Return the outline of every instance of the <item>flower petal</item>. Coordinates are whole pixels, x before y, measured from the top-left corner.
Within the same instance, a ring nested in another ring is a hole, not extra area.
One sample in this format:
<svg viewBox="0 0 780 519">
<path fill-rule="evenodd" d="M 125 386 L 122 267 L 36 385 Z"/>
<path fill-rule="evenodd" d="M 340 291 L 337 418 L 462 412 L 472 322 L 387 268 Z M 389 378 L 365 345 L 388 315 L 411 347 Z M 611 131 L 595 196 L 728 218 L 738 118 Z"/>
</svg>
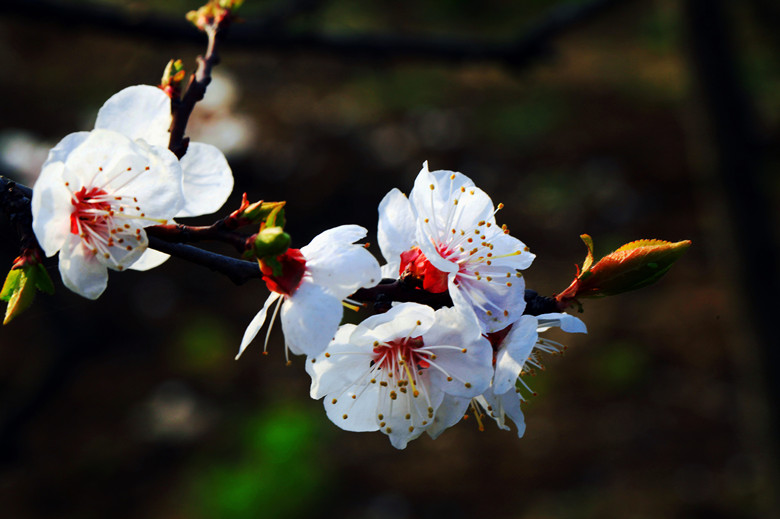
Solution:
<svg viewBox="0 0 780 519">
<path fill-rule="evenodd" d="M 434 419 L 432 424 L 426 431 L 431 438 L 435 439 L 448 428 L 456 424 L 463 418 L 467 411 L 471 399 L 466 397 L 459 397 L 446 394 L 440 405 L 436 410 Z"/>
<path fill-rule="evenodd" d="M 141 141 L 134 142 L 122 134 L 108 130 L 93 130 L 89 135 L 77 148 L 72 151 L 65 162 L 64 179 L 74 186 L 84 186 L 100 188 L 113 195 L 134 197 L 148 219 L 166 220 L 172 218 L 183 204 L 181 188 L 181 168 L 175 156 L 167 149 L 149 147 Z"/>
<path fill-rule="evenodd" d="M 324 404 L 328 418 L 336 425 L 344 430 L 358 432 L 376 431 L 380 428 L 376 417 L 379 387 L 375 384 L 370 386 L 352 386 L 343 392 L 330 394 L 325 397 Z"/>
<path fill-rule="evenodd" d="M 244 334 L 238 353 L 235 358 L 238 359 L 246 348 L 255 337 L 265 322 L 266 316 L 269 308 L 281 295 L 277 293 L 271 293 L 263 307 L 253 319 L 248 326 Z"/>
<path fill-rule="evenodd" d="M 496 355 L 495 372 L 492 390 L 497 396 L 515 389 L 515 383 L 532 352 L 538 338 L 536 327 L 536 317 L 524 315 L 512 325 L 512 328 L 502 342 Z"/>
<path fill-rule="evenodd" d="M 70 215 L 73 209 L 71 202 L 71 193 L 66 186 L 62 174 L 64 170 L 64 164 L 58 161 L 49 163 L 44 164 L 40 175 L 34 186 L 31 204 L 31 209 L 33 220 L 32 227 L 38 241 L 47 256 L 52 256 L 61 249 L 70 233 Z"/>
<path fill-rule="evenodd" d="M 99 262 L 97 258 L 90 250 L 83 246 L 80 238 L 75 235 L 70 235 L 60 251 L 59 260 L 59 268 L 63 282 L 67 288 L 89 299 L 97 299 L 103 292 L 107 285 L 108 276 L 106 266 Z"/>
<path fill-rule="evenodd" d="M 169 255 L 156 250 L 147 248 L 139 259 L 129 266 L 130 269 L 138 271 L 145 271 L 156 267 L 167 261 L 170 257 Z"/>
<path fill-rule="evenodd" d="M 306 270 L 312 282 L 323 287 L 329 292 L 340 300 L 351 294 L 359 288 L 375 286 L 381 279 L 381 271 L 378 263 L 372 254 L 362 246 L 353 244 L 353 242 L 365 236 L 365 228 L 353 225 L 346 225 L 326 231 L 313 239 L 310 244 L 302 248 L 301 252 L 306 260 Z"/>
<path fill-rule="evenodd" d="M 393 277 L 397 277 L 399 273 L 401 253 L 410 250 L 415 244 L 416 224 L 410 201 L 399 189 L 393 189 L 383 198 L 379 205 L 379 217 L 377 237 L 379 246 L 383 256 L 393 268 L 394 272 Z"/>
<path fill-rule="evenodd" d="M 423 340 L 429 351 L 436 355 L 436 359 L 428 361 L 433 365 L 428 369 L 432 383 L 448 394 L 464 397 L 473 397 L 479 395 L 489 386 L 493 373 L 492 361 L 493 353 L 490 343 L 481 334 L 481 330 L 474 317 L 455 308 L 444 307 L 435 312 L 436 321 L 429 331 L 423 335 Z"/>
<path fill-rule="evenodd" d="M 220 209 L 232 192 L 234 182 L 231 169 L 223 153 L 217 148 L 209 144 L 197 143 L 190 143 L 187 151 L 180 161 L 183 174 L 183 192 L 185 200 L 185 206 L 176 215 L 185 217 L 209 214 Z"/>
<path fill-rule="evenodd" d="M 295 354 L 305 354 L 309 356 L 315 356 L 323 352 L 337 331 L 343 314 L 343 308 L 340 299 L 326 292 L 322 287 L 312 283 L 304 281 L 292 296 L 287 297 L 282 305 L 281 318 L 286 343 L 291 352 Z"/>
<path fill-rule="evenodd" d="M 139 85 L 126 88 L 115 94 L 105 102 L 99 111 L 95 125 L 95 129 L 109 129 L 123 134 L 134 140 L 139 139 L 145 140 L 148 144 L 167 147 L 170 139 L 169 128 L 172 120 L 171 111 L 171 100 L 161 89 L 147 85 Z"/>
<path fill-rule="evenodd" d="M 384 342 L 398 339 L 423 335 L 435 324 L 435 312 L 431 307 L 414 303 L 400 303 L 395 305 L 387 312 L 373 315 L 361 322 L 353 332 L 350 340 L 353 344 L 368 345 L 375 341 Z"/>
<path fill-rule="evenodd" d="M 538 331 L 541 332 L 545 331 L 553 327 L 560 327 L 564 332 L 573 333 L 587 333 L 586 325 L 578 318 L 572 315 L 565 313 L 550 313 L 546 314 L 537 315 L 538 325 Z"/>
</svg>

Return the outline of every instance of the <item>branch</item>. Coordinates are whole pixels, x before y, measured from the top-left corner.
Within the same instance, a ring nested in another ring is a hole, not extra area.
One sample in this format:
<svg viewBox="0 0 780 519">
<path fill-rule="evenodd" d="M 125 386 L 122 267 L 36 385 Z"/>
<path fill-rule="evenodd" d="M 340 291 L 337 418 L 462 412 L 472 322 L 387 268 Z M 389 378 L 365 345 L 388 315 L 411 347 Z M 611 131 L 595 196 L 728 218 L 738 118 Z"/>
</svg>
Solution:
<svg viewBox="0 0 780 519">
<path fill-rule="evenodd" d="M 593 0 L 579 4 L 566 3 L 552 8 L 511 42 L 491 43 L 453 39 L 422 37 L 405 37 L 390 35 L 369 35 L 339 36 L 310 32 L 294 33 L 280 27 L 270 27 L 270 20 L 285 20 L 289 17 L 272 15 L 268 18 L 231 27 L 231 38 L 225 45 L 282 53 L 304 52 L 331 55 L 343 58 L 370 59 L 373 63 L 401 59 L 421 59 L 452 63 L 475 62 L 498 62 L 517 70 L 524 68 L 550 53 L 550 46 L 553 39 L 597 17 L 608 10 L 627 4 L 633 0 Z M 41 21 L 48 20 L 76 30 L 86 27 L 115 35 L 120 34 L 168 41 L 200 43 L 202 39 L 192 26 L 182 20 L 138 13 L 129 14 L 119 10 L 95 6 L 87 7 L 45 0 L 26 0 L 0 3 L 0 12 Z"/>
<path fill-rule="evenodd" d="M 251 279 L 261 278 L 262 274 L 257 263 L 238 259 L 226 256 L 181 243 L 169 243 L 158 237 L 149 236 L 149 246 L 153 249 L 207 268 L 224 275 L 237 285 L 241 285 Z"/>
</svg>

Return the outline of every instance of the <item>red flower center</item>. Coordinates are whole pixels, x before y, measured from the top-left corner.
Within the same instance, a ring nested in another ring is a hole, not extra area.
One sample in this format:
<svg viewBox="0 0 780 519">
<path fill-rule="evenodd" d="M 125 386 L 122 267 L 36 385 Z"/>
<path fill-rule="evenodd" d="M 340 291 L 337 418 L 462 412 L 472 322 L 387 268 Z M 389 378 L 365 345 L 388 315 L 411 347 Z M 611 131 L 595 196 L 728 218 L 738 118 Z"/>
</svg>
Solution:
<svg viewBox="0 0 780 519">
<path fill-rule="evenodd" d="M 78 235 L 83 234 L 82 228 L 87 226 L 93 229 L 107 225 L 107 220 L 111 206 L 103 197 L 108 194 L 103 190 L 95 187 L 89 189 L 82 187 L 79 191 L 73 194 L 72 203 L 74 208 L 71 214 L 71 218 L 70 233 Z M 88 239 L 88 234 L 84 239 Z"/>
<path fill-rule="evenodd" d="M 422 288 L 427 291 L 433 293 L 442 293 L 448 291 L 448 274 L 436 268 L 426 257 L 417 246 L 401 254 L 401 262 L 399 274 L 402 279 L 411 278 L 422 282 Z"/>
<path fill-rule="evenodd" d="M 380 369 L 387 370 L 395 375 L 397 380 L 403 380 L 405 374 L 407 374 L 399 360 L 403 360 L 406 363 L 410 364 L 412 370 L 431 367 L 427 359 L 431 353 L 418 351 L 424 344 L 422 337 L 419 336 L 406 339 L 394 340 L 374 346 L 373 350 L 374 356 L 374 362 L 379 364 Z"/>
<path fill-rule="evenodd" d="M 306 270 L 306 261 L 299 249 L 288 249 L 285 253 L 278 256 L 274 259 L 281 272 L 280 276 L 274 276 L 274 266 L 272 262 L 260 261 L 260 267 L 263 274 L 263 278 L 269 290 L 287 296 L 291 296 L 300 285 Z"/>
</svg>

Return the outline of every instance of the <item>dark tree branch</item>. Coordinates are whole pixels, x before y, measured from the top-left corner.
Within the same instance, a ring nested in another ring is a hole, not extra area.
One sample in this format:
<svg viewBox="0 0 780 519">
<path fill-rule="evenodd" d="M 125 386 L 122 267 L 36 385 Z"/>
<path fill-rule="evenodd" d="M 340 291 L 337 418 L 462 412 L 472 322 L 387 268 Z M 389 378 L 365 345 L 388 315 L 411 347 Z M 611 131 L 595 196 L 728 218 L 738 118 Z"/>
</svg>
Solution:
<svg viewBox="0 0 780 519">
<path fill-rule="evenodd" d="M 32 190 L 0 175 L 0 208 L 8 217 L 12 225 L 15 226 L 20 242 L 20 250 L 39 249 L 39 245 L 32 229 L 32 217 L 30 209 Z"/>
<path fill-rule="evenodd" d="M 220 62 L 218 47 L 222 42 L 226 31 L 232 20 L 232 16 L 228 14 L 218 22 L 203 27 L 208 39 L 207 52 L 202 56 L 198 56 L 196 72 L 190 76 L 186 91 L 182 97 L 173 96 L 171 102 L 172 121 L 170 131 L 169 149 L 180 159 L 184 156 L 188 148 L 189 140 L 185 135 L 186 127 L 190 116 L 197 102 L 203 99 L 208 85 L 211 81 L 211 69 Z"/>
<path fill-rule="evenodd" d="M 184 260 L 203 266 L 228 277 L 233 283 L 240 285 L 251 279 L 261 278 L 262 274 L 257 263 L 238 259 L 226 256 L 181 243 L 169 243 L 158 237 L 149 236 L 149 246 L 154 249 Z"/>
<path fill-rule="evenodd" d="M 290 17 L 285 15 L 273 15 L 269 18 L 232 26 L 228 46 L 282 53 L 302 52 L 332 55 L 342 58 L 367 59 L 374 63 L 399 59 L 420 59 L 454 63 L 469 62 L 498 62 L 517 70 L 528 66 L 549 54 L 552 41 L 557 37 L 578 27 L 607 11 L 628 3 L 633 0 L 591 0 L 590 2 L 574 4 L 567 3 L 554 7 L 514 40 L 507 43 L 492 43 L 428 37 L 405 37 L 389 35 L 366 35 L 340 36 L 315 33 L 293 33 L 279 26 L 272 27 L 270 20 L 284 21 Z M 130 14 L 100 6 L 80 6 L 45 0 L 27 0 L 0 4 L 0 12 L 39 21 L 49 20 L 77 30 L 86 27 L 111 33 L 169 41 L 201 42 L 202 38 L 194 28 L 182 19 L 172 19 L 146 14 Z"/>
</svg>

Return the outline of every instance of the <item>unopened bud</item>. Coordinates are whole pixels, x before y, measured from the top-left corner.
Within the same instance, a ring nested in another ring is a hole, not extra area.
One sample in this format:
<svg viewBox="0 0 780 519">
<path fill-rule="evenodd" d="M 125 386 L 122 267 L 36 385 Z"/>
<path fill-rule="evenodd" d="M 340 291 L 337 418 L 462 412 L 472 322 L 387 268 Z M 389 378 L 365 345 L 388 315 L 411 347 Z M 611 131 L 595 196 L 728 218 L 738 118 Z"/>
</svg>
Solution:
<svg viewBox="0 0 780 519">
<path fill-rule="evenodd" d="M 588 254 L 576 278 L 569 287 L 555 298 L 565 307 L 579 298 L 599 297 L 619 294 L 647 286 L 661 278 L 692 244 L 690 240 L 671 242 L 660 240 L 638 240 L 626 244 L 604 257 L 593 266 L 593 241 L 587 234 L 581 236 L 588 249 Z"/>
<path fill-rule="evenodd" d="M 12 268 L 7 276 L 0 292 L 0 300 L 7 302 L 7 306 L 3 324 L 5 325 L 31 305 L 35 295 L 36 289 L 49 294 L 54 293 L 54 286 L 44 266 L 40 261 L 40 255 L 36 249 L 25 250 L 21 256 L 16 259 Z"/>
<path fill-rule="evenodd" d="M 252 249 L 256 257 L 260 259 L 265 258 L 274 258 L 284 253 L 289 248 L 291 241 L 290 235 L 285 232 L 281 227 L 275 226 L 273 227 L 266 227 L 256 234 L 254 240 Z"/>
<path fill-rule="evenodd" d="M 176 98 L 180 96 L 181 92 L 181 84 L 185 77 L 186 73 L 182 61 L 173 59 L 168 62 L 161 79 L 160 88 L 167 93 L 169 97 Z"/>
<path fill-rule="evenodd" d="M 211 0 L 195 11 L 191 11 L 186 14 L 186 18 L 200 30 L 204 31 L 213 29 L 220 25 L 224 26 L 234 19 L 233 15 L 238 8 L 243 4 L 243 0 Z"/>
<path fill-rule="evenodd" d="M 267 202 L 261 201 L 250 203 L 247 197 L 246 193 L 244 193 L 240 207 L 230 215 L 230 219 L 234 220 L 236 227 L 254 224 L 259 224 L 265 227 L 283 227 L 285 222 L 283 208 L 286 202 Z"/>
</svg>

